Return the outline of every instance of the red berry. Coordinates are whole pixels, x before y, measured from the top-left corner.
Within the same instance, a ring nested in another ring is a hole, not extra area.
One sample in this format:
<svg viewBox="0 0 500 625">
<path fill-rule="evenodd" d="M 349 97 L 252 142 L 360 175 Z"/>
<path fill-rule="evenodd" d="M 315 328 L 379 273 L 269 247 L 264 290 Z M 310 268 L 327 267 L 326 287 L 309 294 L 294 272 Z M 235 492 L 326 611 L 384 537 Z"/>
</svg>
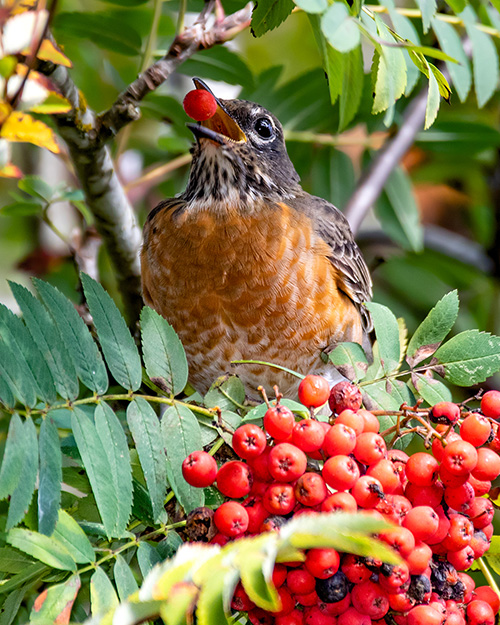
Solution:
<svg viewBox="0 0 500 625">
<path fill-rule="evenodd" d="M 285 583 L 287 575 L 287 567 L 282 564 L 277 563 L 279 564 L 275 564 L 272 575 L 272 581 L 276 588 L 280 587 Z"/>
<path fill-rule="evenodd" d="M 483 414 L 487 417 L 494 419 L 498 419 L 500 416 L 500 391 L 495 390 L 491 390 L 484 394 L 481 400 L 481 410 Z"/>
<path fill-rule="evenodd" d="M 269 471 L 274 479 L 281 482 L 290 482 L 294 481 L 304 474 L 307 466 L 307 458 L 303 451 L 291 444 L 285 443 L 281 443 L 273 447 L 269 455 Z"/>
<path fill-rule="evenodd" d="M 408 512 L 403 520 L 402 525 L 412 532 L 416 541 L 425 541 L 433 536 L 437 532 L 439 525 L 439 518 L 436 512 L 429 506 L 417 506 Z"/>
<path fill-rule="evenodd" d="M 337 622 L 338 625 L 371 625 L 372 622 L 369 616 L 365 614 L 362 614 L 353 607 L 349 607 L 344 613 L 339 615 Z"/>
<path fill-rule="evenodd" d="M 382 459 L 377 462 L 369 466 L 365 474 L 371 476 L 379 480 L 383 487 L 384 493 L 389 494 L 394 493 L 399 488 L 401 488 L 401 483 L 397 472 L 392 462 L 387 459 Z"/>
<path fill-rule="evenodd" d="M 460 550 L 452 552 L 448 552 L 447 559 L 457 571 L 464 571 L 470 568 L 475 559 L 474 552 L 471 546 L 469 545 Z"/>
<path fill-rule="evenodd" d="M 278 441 L 283 441 L 290 438 L 295 422 L 294 414 L 286 407 L 280 404 L 270 408 L 265 413 L 263 422 L 265 431 L 273 438 Z"/>
<path fill-rule="evenodd" d="M 265 508 L 260 497 L 250 496 L 241 503 L 246 510 L 249 518 L 248 529 L 249 533 L 255 533 L 259 532 L 261 525 L 269 515 L 269 513 Z"/>
<path fill-rule="evenodd" d="M 492 481 L 500 474 L 500 456 L 492 450 L 487 448 L 480 448 L 477 452 L 477 463 L 475 467 L 472 471 L 473 476 L 479 480 Z"/>
<path fill-rule="evenodd" d="M 357 414 L 363 418 L 364 422 L 364 432 L 373 432 L 378 433 L 380 428 L 380 424 L 378 418 L 370 412 L 363 409 L 358 409 Z"/>
<path fill-rule="evenodd" d="M 236 429 L 233 435 L 232 440 L 233 448 L 237 455 L 244 459 L 248 460 L 259 456 L 264 450 L 266 446 L 266 438 L 264 433 L 256 424 L 245 424 Z"/>
<path fill-rule="evenodd" d="M 460 408 L 456 404 L 445 401 L 437 403 L 430 411 L 429 415 L 431 422 L 448 425 L 457 423 L 460 417 Z"/>
<path fill-rule="evenodd" d="M 316 375 L 307 375 L 300 383 L 298 389 L 298 397 L 300 402 L 307 407 L 317 407 L 321 406 L 327 402 L 330 394 L 330 388 L 328 382 L 324 377 Z"/>
<path fill-rule="evenodd" d="M 333 413 L 340 414 L 343 410 L 348 409 L 355 411 L 360 409 L 362 402 L 361 392 L 357 386 L 346 380 L 335 385 L 331 390 L 329 398 L 329 406 Z"/>
<path fill-rule="evenodd" d="M 368 579 L 368 581 L 355 585 L 351 592 L 351 599 L 353 607 L 359 612 L 367 615 L 374 619 L 380 619 L 389 611 L 389 602 L 386 593 L 380 585 Z"/>
<path fill-rule="evenodd" d="M 446 618 L 439 612 L 429 605 L 418 605 L 411 609 L 408 614 L 407 621 L 408 625 L 442 625 Z"/>
<path fill-rule="evenodd" d="M 446 504 L 458 512 L 467 513 L 474 497 L 474 490 L 471 485 L 466 482 L 459 487 L 448 487 L 445 489 L 444 498 Z"/>
<path fill-rule="evenodd" d="M 275 625 L 303 625 L 304 620 L 303 617 L 303 612 L 297 609 L 295 609 L 287 615 L 279 616 L 275 616 Z"/>
<path fill-rule="evenodd" d="M 375 478 L 364 475 L 357 480 L 352 488 L 351 493 L 355 499 L 358 506 L 362 508 L 373 508 L 380 500 L 384 498 L 384 495 L 381 483 Z"/>
<path fill-rule="evenodd" d="M 297 447 L 306 453 L 316 451 L 322 447 L 325 437 L 325 431 L 323 427 L 319 422 L 312 419 L 305 419 L 295 424 L 292 433 L 292 443 Z"/>
<path fill-rule="evenodd" d="M 355 461 L 350 457 L 342 455 L 338 455 L 329 458 L 324 464 L 322 471 L 322 476 L 324 480 L 330 487 L 340 491 L 351 489 L 358 481 L 360 474 L 359 469 Z"/>
<path fill-rule="evenodd" d="M 187 483 L 196 487 L 207 487 L 213 484 L 217 475 L 217 464 L 214 458 L 204 451 L 194 451 L 182 462 L 182 474 Z"/>
<path fill-rule="evenodd" d="M 346 512 L 356 512 L 357 508 L 357 504 L 355 499 L 350 493 L 344 492 L 337 492 L 331 495 L 330 495 L 321 503 L 321 512 L 337 512 L 341 511 Z"/>
<path fill-rule="evenodd" d="M 460 476 L 467 475 L 475 468 L 478 461 L 478 453 L 473 445 L 463 440 L 458 440 L 450 443 L 445 447 L 442 458 L 442 465 L 450 474 Z"/>
<path fill-rule="evenodd" d="M 485 417 L 477 413 L 472 413 L 465 418 L 460 427 L 460 434 L 463 439 L 471 444 L 475 447 L 478 447 L 484 444 L 489 439 L 491 432 L 491 424 Z"/>
<path fill-rule="evenodd" d="M 406 558 L 412 552 L 415 547 L 415 540 L 411 531 L 403 527 L 397 527 L 397 526 L 379 533 L 379 539 L 386 543 L 401 555 L 401 557 Z"/>
<path fill-rule="evenodd" d="M 494 508 L 492 502 L 488 499 L 477 497 L 471 502 L 468 512 L 469 517 L 476 529 L 481 529 L 492 522 L 494 514 Z"/>
<path fill-rule="evenodd" d="M 474 593 L 474 598 L 480 600 L 487 602 L 490 606 L 495 614 L 497 614 L 500 608 L 500 598 L 496 592 L 489 586 L 481 586 L 475 588 Z"/>
<path fill-rule="evenodd" d="M 313 472 L 309 472 L 302 475 L 297 481 L 295 485 L 294 491 L 297 501 L 298 501 L 305 506 L 315 506 L 321 504 L 325 499 L 327 495 L 327 489 L 323 478 L 318 474 Z"/>
<path fill-rule="evenodd" d="M 357 438 L 356 445 L 354 450 L 354 454 L 357 460 L 366 465 L 371 465 L 386 457 L 387 455 L 387 449 L 385 441 L 379 434 L 373 432 L 361 433 Z"/>
<path fill-rule="evenodd" d="M 472 601 L 467 605 L 466 609 L 467 621 L 468 625 L 494 625 L 495 621 L 495 615 L 489 603 L 477 599 Z"/>
<path fill-rule="evenodd" d="M 214 517 L 214 522 L 218 530 L 224 535 L 230 537 L 235 537 L 243 533 L 247 530 L 249 521 L 249 516 L 246 509 L 239 503 L 233 501 L 229 501 L 220 505 L 215 512 Z"/>
<path fill-rule="evenodd" d="M 296 504 L 296 500 L 293 487 L 290 484 L 277 482 L 270 485 L 266 491 L 263 498 L 263 504 L 267 511 L 272 514 L 281 515 L 289 514 L 294 508 Z"/>
<path fill-rule="evenodd" d="M 418 486 L 428 486 L 433 485 L 437 478 L 439 465 L 436 459 L 429 454 L 424 452 L 417 452 L 408 459 L 405 470 L 406 476 L 409 481 Z"/>
<path fill-rule="evenodd" d="M 201 89 L 196 89 L 187 93 L 182 104 L 187 115 L 193 119 L 199 121 L 209 120 L 215 113 L 217 109 L 217 102 L 214 96 L 208 91 Z"/>
<path fill-rule="evenodd" d="M 334 575 L 339 570 L 340 558 L 338 553 L 335 549 L 323 548 L 316 549 L 310 549 L 307 553 L 305 563 L 306 569 L 315 577 L 321 579 L 325 579 Z"/>
<path fill-rule="evenodd" d="M 235 589 L 231 603 L 231 608 L 238 611 L 243 611 L 247 612 L 256 606 L 249 598 L 246 592 L 240 582 L 239 582 Z"/>
<path fill-rule="evenodd" d="M 248 465 L 251 467 L 253 476 L 254 476 L 255 480 L 259 480 L 264 482 L 268 482 L 272 480 L 272 476 L 269 472 L 268 463 L 269 459 L 269 455 L 272 448 L 268 445 L 259 456 L 248 460 Z"/>
<path fill-rule="evenodd" d="M 308 571 L 303 567 L 289 571 L 286 580 L 287 587 L 294 594 L 307 594 L 312 592 L 315 590 L 316 578 Z"/>
<path fill-rule="evenodd" d="M 364 558 L 351 554 L 346 554 L 343 558 L 341 569 L 351 583 L 355 584 L 359 584 L 370 579 L 372 573 L 370 569 L 366 566 Z"/>
<path fill-rule="evenodd" d="M 342 424 L 347 426 L 351 428 L 355 431 L 356 436 L 359 436 L 364 430 L 364 421 L 363 417 L 356 412 L 350 409 L 345 409 L 337 416 L 335 420 L 335 424 Z"/>
<path fill-rule="evenodd" d="M 349 426 L 339 423 L 335 423 L 326 434 L 323 443 L 323 450 L 328 456 L 343 455 L 349 455 L 354 449 L 356 445 L 356 432 Z"/>
<path fill-rule="evenodd" d="M 217 486 L 220 492 L 225 496 L 233 499 L 237 499 L 245 496 L 249 494 L 252 483 L 252 474 L 250 469 L 247 464 L 239 461 L 230 461 L 221 466 L 217 474 Z"/>
<path fill-rule="evenodd" d="M 420 541 L 406 558 L 409 569 L 411 575 L 419 575 L 423 574 L 429 565 L 432 555 L 432 551 L 428 544 Z"/>
</svg>

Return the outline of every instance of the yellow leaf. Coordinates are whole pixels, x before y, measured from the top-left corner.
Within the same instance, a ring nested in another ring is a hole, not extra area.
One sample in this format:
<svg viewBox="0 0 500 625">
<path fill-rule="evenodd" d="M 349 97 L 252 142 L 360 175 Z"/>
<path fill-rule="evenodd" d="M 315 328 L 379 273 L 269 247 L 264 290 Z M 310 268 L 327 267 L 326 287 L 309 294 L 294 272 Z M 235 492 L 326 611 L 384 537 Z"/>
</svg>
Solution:
<svg viewBox="0 0 500 625">
<path fill-rule="evenodd" d="M 38 0 L 5 0 L 4 4 L 6 8 L 10 9 L 10 13 L 13 15 L 21 13 L 31 9 L 35 9 L 37 6 Z"/>
<path fill-rule="evenodd" d="M 7 119 L 10 114 L 11 114 L 12 110 L 11 106 L 6 102 L 0 100 L 0 126 Z"/>
<path fill-rule="evenodd" d="M 71 104 L 63 97 L 55 92 L 51 92 L 45 100 L 41 103 L 30 108 L 30 112 L 45 114 L 50 114 L 65 113 L 71 110 Z"/>
<path fill-rule="evenodd" d="M 38 52 L 37 57 L 42 60 L 50 61 L 56 64 L 62 65 L 71 69 L 72 63 L 69 58 L 64 55 L 62 51 L 57 48 L 50 40 L 44 39 L 42 43 Z"/>
<path fill-rule="evenodd" d="M 16 166 L 11 163 L 7 163 L 3 168 L 0 168 L 0 177 L 9 178 L 14 178 L 19 179 L 23 177 L 22 171 Z"/>
<path fill-rule="evenodd" d="M 45 148 L 54 153 L 60 153 L 60 148 L 57 143 L 55 133 L 44 123 L 35 119 L 30 115 L 20 112 L 13 112 L 6 120 L 0 130 L 0 136 L 10 141 L 17 142 L 27 142 Z"/>
</svg>

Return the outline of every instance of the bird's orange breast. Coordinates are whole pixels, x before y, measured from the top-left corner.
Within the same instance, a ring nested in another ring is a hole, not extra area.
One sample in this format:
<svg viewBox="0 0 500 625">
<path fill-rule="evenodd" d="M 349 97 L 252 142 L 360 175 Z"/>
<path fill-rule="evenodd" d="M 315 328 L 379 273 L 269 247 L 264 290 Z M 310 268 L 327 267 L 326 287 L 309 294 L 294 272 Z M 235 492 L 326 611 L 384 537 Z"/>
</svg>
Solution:
<svg viewBox="0 0 500 625">
<path fill-rule="evenodd" d="M 254 359 L 271 361 L 305 373 L 321 369 L 320 350 L 333 343 L 346 340 L 361 342 L 362 332 L 359 314 L 349 298 L 338 287 L 338 274 L 328 257 L 331 253 L 329 246 L 316 235 L 308 216 L 282 203 L 272 206 L 257 206 L 247 215 L 236 209 L 217 212 L 210 210 L 161 211 L 146 225 L 142 259 L 142 276 L 145 301 L 169 321 L 178 333 L 186 349 L 193 383 L 202 391 L 220 374 L 231 370 L 230 361 L 238 359 Z M 284 393 L 295 384 L 292 378 L 270 369 L 245 366 L 245 376 L 251 385 L 279 383 Z"/>
</svg>

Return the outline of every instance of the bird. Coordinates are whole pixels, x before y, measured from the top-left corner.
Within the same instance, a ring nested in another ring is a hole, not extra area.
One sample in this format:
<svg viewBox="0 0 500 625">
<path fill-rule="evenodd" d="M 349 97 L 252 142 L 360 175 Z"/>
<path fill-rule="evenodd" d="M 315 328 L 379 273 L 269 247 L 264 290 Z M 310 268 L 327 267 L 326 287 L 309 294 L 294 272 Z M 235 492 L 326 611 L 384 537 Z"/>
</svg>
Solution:
<svg viewBox="0 0 500 625">
<path fill-rule="evenodd" d="M 219 376 L 236 371 L 244 383 L 249 399 L 259 397 L 259 386 L 270 392 L 276 384 L 282 394 L 295 397 L 300 380 L 286 371 L 262 364 L 230 364 L 241 359 L 272 363 L 304 375 L 311 373 L 322 375 L 332 384 L 339 380 L 338 373 L 331 363 L 325 363 L 321 356 L 345 341 L 368 345 L 372 322 L 365 304 L 372 298 L 372 283 L 369 271 L 345 216 L 332 204 L 303 190 L 297 173 L 287 153 L 283 128 L 278 119 L 259 104 L 239 99 L 219 99 L 214 95 L 217 106 L 215 114 L 208 120 L 187 125 L 195 137 L 188 181 L 185 190 L 176 197 L 163 200 L 149 213 L 144 227 L 141 263 L 142 286 L 144 302 L 166 319 L 181 339 L 187 356 L 192 386 L 203 394 Z M 212 92 L 202 80 L 194 78 L 195 88 Z"/>
</svg>

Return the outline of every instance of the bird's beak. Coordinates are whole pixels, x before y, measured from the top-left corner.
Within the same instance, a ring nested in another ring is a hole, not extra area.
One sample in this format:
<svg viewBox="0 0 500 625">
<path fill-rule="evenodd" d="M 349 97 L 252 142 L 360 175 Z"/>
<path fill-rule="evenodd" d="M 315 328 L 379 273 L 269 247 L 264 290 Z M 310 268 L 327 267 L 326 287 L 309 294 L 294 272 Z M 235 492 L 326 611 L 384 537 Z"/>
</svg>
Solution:
<svg viewBox="0 0 500 625">
<path fill-rule="evenodd" d="M 215 114 L 209 119 L 196 124 L 188 123 L 187 126 L 197 138 L 207 138 L 221 145 L 229 143 L 243 143 L 247 142 L 246 136 L 238 124 L 225 109 L 220 100 L 216 97 L 205 83 L 200 78 L 194 78 L 193 81 L 195 85 L 196 89 L 201 89 L 210 92 L 214 97 L 217 103 L 217 108 Z"/>
</svg>

